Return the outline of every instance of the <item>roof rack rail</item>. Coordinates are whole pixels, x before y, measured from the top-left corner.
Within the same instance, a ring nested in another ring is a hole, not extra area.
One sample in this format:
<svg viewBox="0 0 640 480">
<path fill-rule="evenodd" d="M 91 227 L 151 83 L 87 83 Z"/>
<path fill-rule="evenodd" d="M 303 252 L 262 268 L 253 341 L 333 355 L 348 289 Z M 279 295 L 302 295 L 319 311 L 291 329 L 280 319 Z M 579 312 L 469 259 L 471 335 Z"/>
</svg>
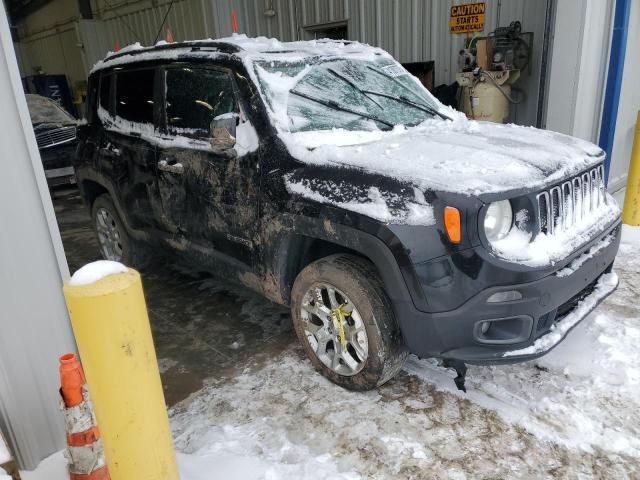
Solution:
<svg viewBox="0 0 640 480">
<path fill-rule="evenodd" d="M 170 43 L 145 47 L 139 49 L 117 53 L 109 56 L 102 61 L 106 63 L 112 60 L 129 55 L 135 56 L 135 55 L 152 51 L 160 51 L 184 48 L 191 48 L 191 51 L 196 51 L 202 48 L 214 48 L 223 53 L 235 53 L 241 50 L 238 46 L 230 43 L 211 40 L 197 40 L 195 41 L 189 41 Z"/>
<path fill-rule="evenodd" d="M 322 38 L 314 40 L 318 43 L 338 43 L 351 44 L 360 43 L 360 42 L 353 40 L 339 39 L 323 38 Z"/>
</svg>

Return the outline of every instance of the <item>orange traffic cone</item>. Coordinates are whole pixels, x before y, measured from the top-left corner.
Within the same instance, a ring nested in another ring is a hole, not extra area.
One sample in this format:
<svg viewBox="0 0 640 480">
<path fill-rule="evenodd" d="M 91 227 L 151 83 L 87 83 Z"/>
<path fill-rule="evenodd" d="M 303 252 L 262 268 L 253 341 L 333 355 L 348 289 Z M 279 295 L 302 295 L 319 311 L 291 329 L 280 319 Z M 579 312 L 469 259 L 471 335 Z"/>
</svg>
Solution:
<svg viewBox="0 0 640 480">
<path fill-rule="evenodd" d="M 104 450 L 87 388 L 83 370 L 75 354 L 69 353 L 60 357 L 60 375 L 61 385 L 60 392 L 63 399 L 61 406 L 65 413 L 65 422 L 67 434 L 67 449 L 65 453 L 68 463 L 70 480 L 111 480 L 104 456 Z"/>
</svg>

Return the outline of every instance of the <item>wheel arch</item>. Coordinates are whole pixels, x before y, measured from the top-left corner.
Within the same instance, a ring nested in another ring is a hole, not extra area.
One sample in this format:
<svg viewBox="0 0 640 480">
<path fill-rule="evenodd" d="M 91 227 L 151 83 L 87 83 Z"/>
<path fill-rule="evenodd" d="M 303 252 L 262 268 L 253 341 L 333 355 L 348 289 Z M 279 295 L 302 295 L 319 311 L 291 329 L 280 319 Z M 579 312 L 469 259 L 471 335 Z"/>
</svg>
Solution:
<svg viewBox="0 0 640 480">
<path fill-rule="evenodd" d="M 347 226 L 324 221 L 321 228 L 317 227 L 317 219 L 308 219 L 299 222 L 286 232 L 281 234 L 271 245 L 276 245 L 272 255 L 268 274 L 273 277 L 272 288 L 276 292 L 267 292 L 268 297 L 275 293 L 273 300 L 286 305 L 290 304 L 292 286 L 299 273 L 308 265 L 314 261 L 338 253 L 349 253 L 365 259 L 372 263 L 381 278 L 387 292 L 394 305 L 400 302 L 411 302 L 411 298 L 398 263 L 389 247 L 380 239 L 369 233 Z"/>
<path fill-rule="evenodd" d="M 291 297 L 291 290 L 296 278 L 303 269 L 314 261 L 334 254 L 343 253 L 355 255 L 371 261 L 366 255 L 342 244 L 328 239 L 301 233 L 291 233 L 284 236 L 279 242 L 273 258 L 273 272 L 278 281 L 280 288 L 281 303 L 289 305 Z"/>
<path fill-rule="evenodd" d="M 127 210 L 123 208 L 116 188 L 114 188 L 110 180 L 101 175 L 83 175 L 81 179 L 79 178 L 78 184 L 82 198 L 90 213 L 96 199 L 103 194 L 107 194 L 110 198 L 121 219 L 128 234 L 132 237 L 138 240 L 148 240 L 149 236 L 146 232 L 133 228 L 131 224 Z"/>
<path fill-rule="evenodd" d="M 100 183 L 93 180 L 84 179 L 80 185 L 80 189 L 82 197 L 86 205 L 91 209 L 96 199 L 103 194 L 107 194 L 111 195 L 107 188 Z"/>
</svg>

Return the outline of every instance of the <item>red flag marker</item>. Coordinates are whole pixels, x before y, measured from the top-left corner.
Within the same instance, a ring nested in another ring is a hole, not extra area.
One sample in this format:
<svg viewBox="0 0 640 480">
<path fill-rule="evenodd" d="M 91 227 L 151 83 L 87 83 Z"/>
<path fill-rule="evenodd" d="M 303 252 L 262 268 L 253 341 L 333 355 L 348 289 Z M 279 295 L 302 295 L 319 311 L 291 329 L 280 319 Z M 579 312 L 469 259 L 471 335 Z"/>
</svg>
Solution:
<svg viewBox="0 0 640 480">
<path fill-rule="evenodd" d="M 238 32 L 237 17 L 237 13 L 235 9 L 234 8 L 231 12 L 231 19 L 233 32 L 236 33 Z"/>
</svg>

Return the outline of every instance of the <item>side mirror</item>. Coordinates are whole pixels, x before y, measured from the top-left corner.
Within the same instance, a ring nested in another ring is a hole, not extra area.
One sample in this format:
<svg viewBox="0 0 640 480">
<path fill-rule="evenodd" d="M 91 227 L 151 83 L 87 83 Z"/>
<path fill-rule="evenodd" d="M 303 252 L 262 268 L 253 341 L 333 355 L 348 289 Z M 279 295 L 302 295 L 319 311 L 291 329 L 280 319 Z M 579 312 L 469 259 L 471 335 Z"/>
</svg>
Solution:
<svg viewBox="0 0 640 480">
<path fill-rule="evenodd" d="M 215 117 L 210 124 L 210 143 L 213 148 L 221 150 L 228 150 L 234 148 L 236 141 L 236 128 L 239 118 L 238 114 L 232 112 Z"/>
</svg>

